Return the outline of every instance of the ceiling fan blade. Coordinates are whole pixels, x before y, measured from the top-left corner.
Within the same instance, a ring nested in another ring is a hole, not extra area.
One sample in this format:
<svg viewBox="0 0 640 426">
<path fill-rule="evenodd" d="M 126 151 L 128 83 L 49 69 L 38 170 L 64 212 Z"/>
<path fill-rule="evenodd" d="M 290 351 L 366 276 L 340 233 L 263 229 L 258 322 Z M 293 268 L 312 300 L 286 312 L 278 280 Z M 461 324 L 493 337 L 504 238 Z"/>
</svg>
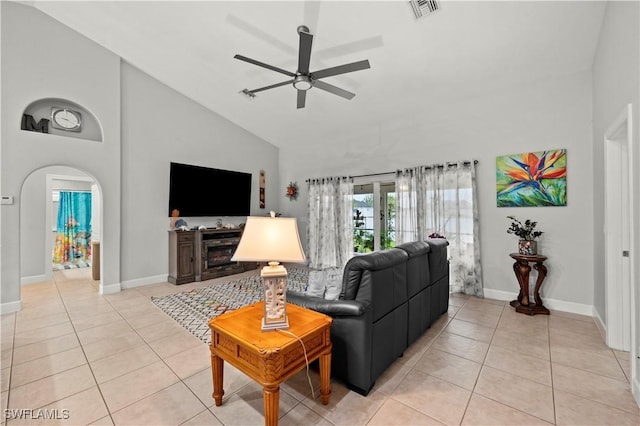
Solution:
<svg viewBox="0 0 640 426">
<path fill-rule="evenodd" d="M 289 84 L 293 84 L 294 80 L 290 80 L 286 81 L 267 86 L 252 90 L 248 91 L 251 93 L 255 93 L 266 90 L 282 86 Z"/>
<path fill-rule="evenodd" d="M 280 68 L 261 62 L 241 55 L 235 54 L 234 58 L 259 66 L 284 74 L 291 77 L 295 77 L 297 75 L 295 74 Z"/>
<path fill-rule="evenodd" d="M 355 94 L 335 86 L 322 81 L 316 80 L 318 81 L 314 81 L 313 86 L 320 89 L 342 97 L 351 100 L 355 95 Z"/>
<path fill-rule="evenodd" d="M 300 109 L 305 107 L 306 95 L 306 90 L 298 90 L 297 99 L 297 109 Z"/>
<path fill-rule="evenodd" d="M 313 39 L 313 35 L 304 31 L 299 31 L 300 39 L 299 49 L 298 72 L 305 75 L 309 73 L 309 69 L 311 52 Z"/>
<path fill-rule="evenodd" d="M 351 72 L 357 71 L 370 68 L 369 60 L 364 60 L 356 62 L 342 65 L 334 67 L 328 68 L 311 73 L 312 78 L 315 79 L 323 78 Z"/>
</svg>

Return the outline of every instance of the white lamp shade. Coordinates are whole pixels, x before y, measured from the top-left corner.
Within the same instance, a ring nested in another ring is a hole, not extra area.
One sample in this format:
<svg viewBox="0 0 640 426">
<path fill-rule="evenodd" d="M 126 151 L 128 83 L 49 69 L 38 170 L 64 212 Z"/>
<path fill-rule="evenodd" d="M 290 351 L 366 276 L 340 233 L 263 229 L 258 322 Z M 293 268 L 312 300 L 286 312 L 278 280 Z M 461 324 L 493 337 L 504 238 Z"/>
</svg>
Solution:
<svg viewBox="0 0 640 426">
<path fill-rule="evenodd" d="M 299 237 L 296 218 L 265 217 L 248 216 L 240 242 L 231 260 L 236 261 L 252 261 L 261 262 L 265 261 L 288 262 L 300 263 L 305 261 L 305 257 Z"/>
</svg>

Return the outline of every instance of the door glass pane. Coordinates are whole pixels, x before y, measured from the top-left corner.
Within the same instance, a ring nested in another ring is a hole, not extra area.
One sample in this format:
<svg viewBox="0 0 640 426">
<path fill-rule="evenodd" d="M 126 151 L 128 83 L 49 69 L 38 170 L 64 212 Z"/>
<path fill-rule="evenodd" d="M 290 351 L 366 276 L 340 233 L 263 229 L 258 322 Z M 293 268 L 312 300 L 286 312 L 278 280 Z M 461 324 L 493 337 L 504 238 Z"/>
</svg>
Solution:
<svg viewBox="0 0 640 426">
<path fill-rule="evenodd" d="M 354 238 L 354 251 L 360 253 L 365 253 L 373 251 L 374 245 L 374 216 L 373 193 L 363 193 L 361 194 L 354 194 L 353 199 Z"/>
</svg>

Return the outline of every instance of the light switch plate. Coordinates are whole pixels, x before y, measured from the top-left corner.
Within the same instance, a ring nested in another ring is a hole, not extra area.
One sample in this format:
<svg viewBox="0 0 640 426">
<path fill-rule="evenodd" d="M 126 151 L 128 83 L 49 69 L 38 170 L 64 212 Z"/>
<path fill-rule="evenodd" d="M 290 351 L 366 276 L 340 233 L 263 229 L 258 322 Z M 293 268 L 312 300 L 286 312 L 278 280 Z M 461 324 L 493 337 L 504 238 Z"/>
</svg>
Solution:
<svg viewBox="0 0 640 426">
<path fill-rule="evenodd" d="M 0 204 L 3 204 L 10 205 L 14 203 L 14 197 L 12 196 L 1 196 L 0 200 Z"/>
</svg>

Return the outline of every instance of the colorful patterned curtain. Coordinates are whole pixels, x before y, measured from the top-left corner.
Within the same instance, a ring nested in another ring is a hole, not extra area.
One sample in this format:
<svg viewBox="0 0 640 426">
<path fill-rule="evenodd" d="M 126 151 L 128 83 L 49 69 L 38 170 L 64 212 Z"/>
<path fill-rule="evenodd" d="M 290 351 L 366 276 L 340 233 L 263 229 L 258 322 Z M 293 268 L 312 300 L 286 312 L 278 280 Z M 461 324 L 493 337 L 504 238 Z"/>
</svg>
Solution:
<svg viewBox="0 0 640 426">
<path fill-rule="evenodd" d="M 90 256 L 91 218 L 91 192 L 76 192 L 60 191 L 57 224 L 57 231 L 54 248 L 53 259 L 53 263 L 63 263 L 83 261 L 89 260 Z"/>
</svg>

